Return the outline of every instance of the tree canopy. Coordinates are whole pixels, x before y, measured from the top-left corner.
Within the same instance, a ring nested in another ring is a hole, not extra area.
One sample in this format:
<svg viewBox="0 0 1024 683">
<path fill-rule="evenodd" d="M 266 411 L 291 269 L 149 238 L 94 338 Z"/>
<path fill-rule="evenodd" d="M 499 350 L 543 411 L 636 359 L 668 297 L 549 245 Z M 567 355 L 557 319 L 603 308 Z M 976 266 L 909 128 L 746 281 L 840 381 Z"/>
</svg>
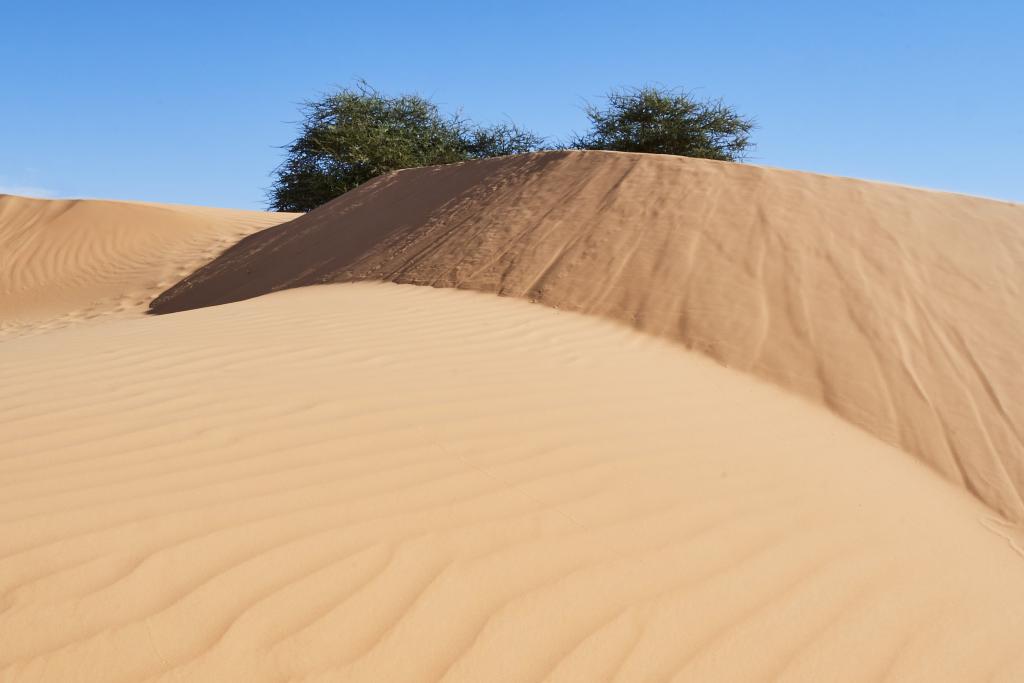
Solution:
<svg viewBox="0 0 1024 683">
<path fill-rule="evenodd" d="M 385 96 L 361 80 L 355 85 L 303 104 L 300 134 L 286 149 L 286 158 L 276 171 L 268 199 L 272 210 L 306 212 L 377 176 L 399 169 L 531 152 L 545 148 L 545 139 L 510 122 L 481 127 L 458 113 L 445 116 L 431 100 L 415 94 Z M 733 161 L 743 160 L 754 123 L 719 100 L 699 100 L 685 92 L 649 86 L 610 92 L 604 108 L 588 103 L 585 108 L 591 130 L 552 148 L 657 153 Z"/>
<path fill-rule="evenodd" d="M 666 154 L 730 161 L 742 160 L 751 143 L 750 134 L 754 126 L 753 120 L 742 116 L 720 100 L 698 100 L 689 93 L 647 86 L 639 88 L 612 91 L 607 97 L 607 106 L 601 107 L 588 103 L 584 109 L 592 127 L 587 133 L 574 137 L 569 146 L 576 149 L 604 150 Z"/>
<path fill-rule="evenodd" d="M 277 211 L 307 211 L 340 195 L 377 176 L 393 170 L 533 151 L 541 147 L 543 139 L 510 123 L 487 127 L 478 126 L 458 115 L 442 115 L 435 103 L 418 95 L 385 96 L 362 81 L 353 88 L 348 88 L 304 104 L 300 135 L 288 146 L 286 160 L 279 166 L 270 194 L 270 206 Z"/>
</svg>

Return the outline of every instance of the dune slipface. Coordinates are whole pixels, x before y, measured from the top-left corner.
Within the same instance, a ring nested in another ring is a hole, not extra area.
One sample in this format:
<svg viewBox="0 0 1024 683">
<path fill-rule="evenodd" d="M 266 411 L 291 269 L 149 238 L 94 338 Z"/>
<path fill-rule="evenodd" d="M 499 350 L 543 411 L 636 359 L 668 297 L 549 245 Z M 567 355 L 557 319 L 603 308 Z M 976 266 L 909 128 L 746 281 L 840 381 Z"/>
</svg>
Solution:
<svg viewBox="0 0 1024 683">
<path fill-rule="evenodd" d="M 609 322 L 471 292 L 364 283 L 305 288 L 223 306 L 154 318 L 113 320 L 0 343 L 0 681 L 246 681 L 486 682 L 672 681 L 1024 681 L 1024 565 L 994 513 L 928 468 L 814 405 L 672 344 Z"/>
<path fill-rule="evenodd" d="M 0 334 L 34 331 L 116 313 L 144 312 L 153 296 L 212 258 L 245 235 L 292 218 L 296 215 L 169 205 L 91 200 L 49 200 L 0 195 Z"/>
<path fill-rule="evenodd" d="M 914 454 L 1014 522 L 1024 521 L 1024 304 L 1024 207 L 1015 204 L 839 178 L 676 157 L 590 152 L 558 152 L 403 171 L 380 178 L 292 222 L 250 236 L 156 299 L 151 310 L 163 313 L 219 304 L 301 285 L 374 279 L 433 286 L 467 288 L 525 298 L 559 308 L 603 315 L 699 349 L 727 366 L 748 371 L 813 399 L 871 433 Z"/>
</svg>

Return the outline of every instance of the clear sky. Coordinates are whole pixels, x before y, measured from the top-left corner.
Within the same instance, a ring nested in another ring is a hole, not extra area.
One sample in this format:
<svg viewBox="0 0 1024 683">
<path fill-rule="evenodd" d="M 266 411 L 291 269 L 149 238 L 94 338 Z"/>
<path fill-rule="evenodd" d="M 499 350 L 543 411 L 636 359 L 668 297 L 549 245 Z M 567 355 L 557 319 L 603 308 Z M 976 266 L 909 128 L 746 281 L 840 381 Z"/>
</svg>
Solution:
<svg viewBox="0 0 1024 683">
<path fill-rule="evenodd" d="M 1024 202 L 1024 0 L 777 0 L 605 2 L 590 0 L 500 3 L 484 2 L 206 1 L 0 0 L 0 192 L 151 200 L 260 209 L 283 146 L 294 136 L 298 103 L 361 76 L 386 93 L 417 91 L 484 124 L 509 119 L 554 139 L 585 127 L 582 100 L 595 100 L 610 87 L 649 83 L 687 88 L 703 96 L 720 97 L 759 122 L 751 163 L 896 182 Z"/>
</svg>

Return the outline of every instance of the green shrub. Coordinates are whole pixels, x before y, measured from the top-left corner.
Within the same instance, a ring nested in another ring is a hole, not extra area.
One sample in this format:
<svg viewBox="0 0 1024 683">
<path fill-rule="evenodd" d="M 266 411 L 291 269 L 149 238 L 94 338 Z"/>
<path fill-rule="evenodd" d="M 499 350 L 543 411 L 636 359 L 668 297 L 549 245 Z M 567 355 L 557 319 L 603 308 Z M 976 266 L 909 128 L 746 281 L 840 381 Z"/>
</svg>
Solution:
<svg viewBox="0 0 1024 683">
<path fill-rule="evenodd" d="M 647 86 L 613 91 L 606 96 L 607 105 L 602 108 L 588 103 L 585 110 L 592 129 L 584 135 L 574 137 L 568 147 L 579 149 L 668 154 L 731 161 L 741 160 L 750 145 L 750 133 L 754 127 L 753 120 L 742 116 L 719 100 L 697 100 L 690 93 Z"/>
<path fill-rule="evenodd" d="M 300 136 L 287 147 L 286 159 L 278 168 L 269 197 L 271 208 L 280 211 L 308 211 L 377 176 L 393 170 L 533 151 L 541 147 L 543 138 L 510 124 L 487 127 L 477 126 L 457 115 L 443 116 L 434 103 L 418 95 L 384 96 L 361 80 L 355 86 L 304 104 Z"/>
</svg>

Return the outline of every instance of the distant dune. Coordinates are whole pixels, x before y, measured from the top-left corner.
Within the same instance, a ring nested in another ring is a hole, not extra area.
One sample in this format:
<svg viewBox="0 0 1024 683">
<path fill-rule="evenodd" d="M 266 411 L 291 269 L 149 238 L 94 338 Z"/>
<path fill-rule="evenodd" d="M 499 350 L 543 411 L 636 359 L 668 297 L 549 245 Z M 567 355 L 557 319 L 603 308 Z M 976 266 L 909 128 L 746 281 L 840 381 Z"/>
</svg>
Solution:
<svg viewBox="0 0 1024 683">
<path fill-rule="evenodd" d="M 250 236 L 156 299 L 151 310 L 164 313 L 236 301 L 278 290 L 317 283 L 373 280 L 474 289 L 530 299 L 558 308 L 607 316 L 704 352 L 729 367 L 751 372 L 814 400 L 889 443 L 911 452 L 1011 520 L 1024 518 L 1024 205 L 840 178 L 675 157 L 594 152 L 557 152 L 397 172 L 376 180 L 296 220 Z"/>
<path fill-rule="evenodd" d="M 245 235 L 292 218 L 296 215 L 170 205 L 90 200 L 44 200 L 0 194 L 0 334 L 33 331 L 112 314 L 144 311 L 152 297 L 213 257 Z"/>
<path fill-rule="evenodd" d="M 171 316 L 109 321 L 0 344 L 0 681 L 430 681 L 508 683 L 527 681 L 1024 681 L 1024 564 L 994 513 L 911 458 L 809 403 L 680 348 L 609 322 L 474 293 L 368 283 L 307 288 Z"/>
</svg>

